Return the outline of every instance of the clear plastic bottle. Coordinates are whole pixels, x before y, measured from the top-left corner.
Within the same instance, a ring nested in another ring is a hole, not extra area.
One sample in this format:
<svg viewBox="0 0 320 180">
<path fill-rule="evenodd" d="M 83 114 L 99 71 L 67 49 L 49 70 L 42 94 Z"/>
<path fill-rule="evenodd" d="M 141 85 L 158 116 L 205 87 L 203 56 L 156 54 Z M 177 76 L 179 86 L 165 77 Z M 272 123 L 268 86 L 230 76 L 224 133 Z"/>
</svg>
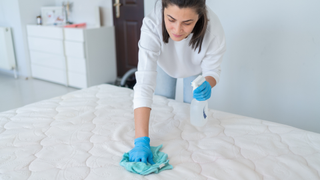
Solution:
<svg viewBox="0 0 320 180">
<path fill-rule="evenodd" d="M 194 98 L 191 102 L 190 109 L 190 122 L 192 125 L 200 127 L 205 125 L 207 122 L 208 107 L 208 103 L 206 99 L 206 101 L 198 101 L 195 99 Z M 200 75 L 190 84 L 193 86 L 193 90 L 194 90 L 202 84 L 205 80 L 206 79 L 202 76 Z"/>
</svg>

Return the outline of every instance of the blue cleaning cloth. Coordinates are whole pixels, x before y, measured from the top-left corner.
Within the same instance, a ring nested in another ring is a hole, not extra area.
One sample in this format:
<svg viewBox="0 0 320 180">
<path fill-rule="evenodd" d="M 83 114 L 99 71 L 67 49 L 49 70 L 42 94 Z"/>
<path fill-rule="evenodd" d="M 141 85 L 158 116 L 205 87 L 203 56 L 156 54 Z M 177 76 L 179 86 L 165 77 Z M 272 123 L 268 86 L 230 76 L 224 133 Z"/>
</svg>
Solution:
<svg viewBox="0 0 320 180">
<path fill-rule="evenodd" d="M 162 147 L 162 145 L 160 145 L 156 147 L 151 146 L 150 148 L 153 154 L 153 161 L 156 163 L 152 165 L 148 162 L 146 164 L 142 162 L 130 162 L 129 159 L 129 153 L 124 153 L 123 157 L 120 163 L 120 165 L 130 172 L 142 175 L 147 175 L 151 173 L 155 173 L 157 174 L 162 171 L 164 170 L 168 170 L 173 169 L 173 166 L 169 164 L 169 160 L 167 159 L 168 155 L 165 153 L 159 151 Z"/>
</svg>

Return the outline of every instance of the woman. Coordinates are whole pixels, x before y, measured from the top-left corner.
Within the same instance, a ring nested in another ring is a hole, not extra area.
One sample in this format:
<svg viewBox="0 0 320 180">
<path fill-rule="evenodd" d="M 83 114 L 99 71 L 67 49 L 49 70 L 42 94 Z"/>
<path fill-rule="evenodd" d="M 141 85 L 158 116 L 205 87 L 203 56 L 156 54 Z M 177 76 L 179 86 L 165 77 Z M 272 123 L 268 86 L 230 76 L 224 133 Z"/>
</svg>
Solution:
<svg viewBox="0 0 320 180">
<path fill-rule="evenodd" d="M 141 30 L 141 35 L 139 43 L 139 57 L 138 70 L 136 73 L 137 82 L 134 88 L 134 107 L 135 129 L 135 146 L 129 153 L 129 160 L 135 162 L 148 162 L 153 164 L 153 156 L 150 149 L 149 126 L 149 119 L 152 103 L 153 93 L 165 96 L 169 98 L 174 98 L 175 90 L 176 78 L 184 78 L 184 101 L 190 103 L 192 98 L 192 88 L 190 84 L 200 73 L 205 77 L 206 81 L 193 92 L 195 98 L 201 101 L 209 99 L 211 95 L 211 88 L 215 86 L 219 80 L 222 57 L 226 49 L 224 33 L 223 29 L 217 16 L 211 10 L 206 7 L 205 0 L 162 0 L 162 5 L 156 6 L 153 12 L 144 18 Z"/>
</svg>

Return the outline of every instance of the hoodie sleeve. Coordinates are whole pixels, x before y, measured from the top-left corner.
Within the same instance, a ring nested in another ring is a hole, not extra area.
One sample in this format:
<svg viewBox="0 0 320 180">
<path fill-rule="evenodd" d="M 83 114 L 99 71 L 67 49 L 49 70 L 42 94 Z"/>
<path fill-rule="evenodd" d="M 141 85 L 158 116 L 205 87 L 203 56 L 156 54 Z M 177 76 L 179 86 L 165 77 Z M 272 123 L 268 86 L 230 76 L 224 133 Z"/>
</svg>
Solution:
<svg viewBox="0 0 320 180">
<path fill-rule="evenodd" d="M 161 34 L 159 26 L 160 21 L 159 18 L 161 19 L 161 14 L 155 12 L 158 10 L 155 8 L 154 12 L 144 18 L 142 27 L 141 28 L 141 34 L 140 39 L 138 44 L 139 48 L 139 53 L 138 55 L 139 59 L 137 71 L 135 74 L 136 76 L 136 84 L 134 87 L 134 98 L 133 102 L 134 106 L 134 109 L 141 107 L 151 107 L 153 102 L 153 94 L 155 90 L 157 73 L 156 71 L 157 67 L 157 62 L 160 51 L 161 43 Z"/>
</svg>

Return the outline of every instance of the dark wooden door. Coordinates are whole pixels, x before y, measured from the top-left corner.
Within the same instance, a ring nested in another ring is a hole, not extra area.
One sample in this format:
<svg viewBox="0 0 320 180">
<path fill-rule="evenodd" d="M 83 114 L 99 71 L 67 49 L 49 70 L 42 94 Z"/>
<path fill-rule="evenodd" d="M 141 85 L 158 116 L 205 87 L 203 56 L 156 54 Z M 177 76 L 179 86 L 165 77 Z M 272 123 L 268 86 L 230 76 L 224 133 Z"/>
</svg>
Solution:
<svg viewBox="0 0 320 180">
<path fill-rule="evenodd" d="M 121 5 L 119 7 L 120 13 L 118 18 L 117 15 L 117 6 L 113 6 L 113 17 L 115 29 L 116 41 L 117 68 L 117 73 L 118 77 L 122 77 L 126 72 L 132 68 L 136 68 L 138 63 L 138 42 L 140 38 L 140 29 L 142 25 L 142 21 L 144 17 L 144 2 L 143 0 L 113 0 L 113 5 L 116 5 L 118 1 Z"/>
</svg>

